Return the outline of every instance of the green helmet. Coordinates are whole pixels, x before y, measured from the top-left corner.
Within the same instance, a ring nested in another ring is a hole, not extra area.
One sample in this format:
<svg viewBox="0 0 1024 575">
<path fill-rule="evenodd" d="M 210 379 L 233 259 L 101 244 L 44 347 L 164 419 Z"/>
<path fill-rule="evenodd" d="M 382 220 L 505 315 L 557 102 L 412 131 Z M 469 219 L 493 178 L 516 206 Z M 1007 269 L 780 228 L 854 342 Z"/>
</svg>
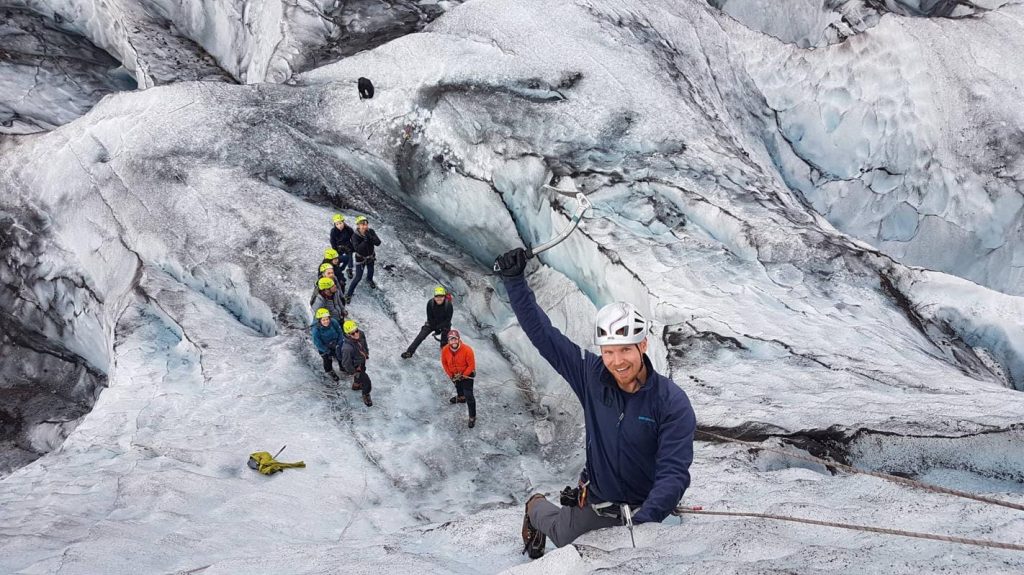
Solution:
<svg viewBox="0 0 1024 575">
<path fill-rule="evenodd" d="M 327 248 L 324 252 L 324 259 L 331 260 L 335 259 L 339 257 L 339 253 L 335 249 L 331 248 Z"/>
<path fill-rule="evenodd" d="M 345 334 L 351 334 L 358 330 L 358 324 L 353 320 L 346 320 L 343 325 L 343 330 Z"/>
<path fill-rule="evenodd" d="M 321 275 L 326 271 L 333 268 L 333 265 L 330 263 L 323 263 L 319 268 L 319 272 Z"/>
<path fill-rule="evenodd" d="M 355 222 L 357 224 L 363 223 L 368 221 L 368 220 L 365 216 L 361 215 L 356 217 Z"/>
<path fill-rule="evenodd" d="M 344 222 L 345 220 L 345 216 L 341 214 L 334 214 L 332 218 L 332 222 L 335 223 Z"/>
<path fill-rule="evenodd" d="M 447 290 L 442 286 L 438 286 L 434 288 L 434 296 L 443 296 L 447 295 Z"/>
<path fill-rule="evenodd" d="M 315 313 L 315 318 L 318 320 L 324 318 L 330 318 L 330 311 L 326 308 L 318 308 Z"/>
<path fill-rule="evenodd" d="M 317 286 L 319 290 L 327 290 L 335 286 L 335 281 L 330 278 L 325 277 L 318 279 Z"/>
</svg>

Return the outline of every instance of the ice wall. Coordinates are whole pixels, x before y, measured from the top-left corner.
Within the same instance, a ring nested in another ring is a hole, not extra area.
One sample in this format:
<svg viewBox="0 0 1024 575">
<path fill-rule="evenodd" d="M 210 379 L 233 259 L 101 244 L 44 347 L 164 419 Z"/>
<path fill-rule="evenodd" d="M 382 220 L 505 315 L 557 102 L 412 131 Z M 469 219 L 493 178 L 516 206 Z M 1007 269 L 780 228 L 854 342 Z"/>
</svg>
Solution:
<svg viewBox="0 0 1024 575">
<path fill-rule="evenodd" d="M 0 64 L 0 134 L 23 134 L 50 130 L 84 114 L 105 94 L 117 91 L 134 89 L 135 82 L 116 60 L 81 36 L 64 28 L 49 15 L 40 15 L 23 8 L 0 6 L 0 49 L 5 55 Z"/>
<path fill-rule="evenodd" d="M 749 68 L 779 129 L 767 139 L 774 148 L 774 163 L 787 184 L 838 228 L 907 263 L 957 275 L 1005 293 L 1021 295 L 1024 230 L 1024 190 L 1021 186 L 1020 126 L 1024 123 L 1020 108 L 1011 104 L 1024 84 L 1024 69 L 1014 63 L 1003 63 L 1002 50 L 1024 50 L 1017 30 L 1024 18 L 1024 6 L 1014 3 L 975 18 L 958 20 L 887 17 L 868 33 L 853 37 L 842 44 L 815 50 L 792 50 L 766 38 L 747 46 L 753 60 Z"/>
</svg>

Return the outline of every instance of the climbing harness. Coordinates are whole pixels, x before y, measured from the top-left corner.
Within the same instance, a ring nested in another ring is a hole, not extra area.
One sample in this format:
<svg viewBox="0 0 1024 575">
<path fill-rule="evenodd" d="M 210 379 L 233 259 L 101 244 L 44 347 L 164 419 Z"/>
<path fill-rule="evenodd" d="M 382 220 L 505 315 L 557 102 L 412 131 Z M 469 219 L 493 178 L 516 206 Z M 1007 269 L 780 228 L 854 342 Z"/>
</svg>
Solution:
<svg viewBox="0 0 1024 575">
<path fill-rule="evenodd" d="M 568 223 L 552 238 L 547 241 L 526 250 L 526 258 L 530 259 L 562 242 L 577 228 L 585 212 L 593 206 L 585 194 L 576 190 L 571 178 L 565 177 L 560 181 L 569 181 L 572 190 L 562 189 L 546 184 L 541 188 L 566 196 L 576 198 L 577 206 Z M 496 262 L 492 270 L 499 273 L 500 267 Z"/>
</svg>

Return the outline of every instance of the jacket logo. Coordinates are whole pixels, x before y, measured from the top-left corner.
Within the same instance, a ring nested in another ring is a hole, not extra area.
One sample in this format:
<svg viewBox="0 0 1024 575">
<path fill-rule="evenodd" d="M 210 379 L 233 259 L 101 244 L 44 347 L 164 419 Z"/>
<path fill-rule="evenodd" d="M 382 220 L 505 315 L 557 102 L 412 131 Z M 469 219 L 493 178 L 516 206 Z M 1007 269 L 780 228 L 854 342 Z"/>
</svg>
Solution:
<svg viewBox="0 0 1024 575">
<path fill-rule="evenodd" d="M 655 420 L 649 417 L 645 416 L 638 416 L 638 420 L 646 424 L 653 425 L 651 426 L 656 426 L 657 424 Z"/>
</svg>

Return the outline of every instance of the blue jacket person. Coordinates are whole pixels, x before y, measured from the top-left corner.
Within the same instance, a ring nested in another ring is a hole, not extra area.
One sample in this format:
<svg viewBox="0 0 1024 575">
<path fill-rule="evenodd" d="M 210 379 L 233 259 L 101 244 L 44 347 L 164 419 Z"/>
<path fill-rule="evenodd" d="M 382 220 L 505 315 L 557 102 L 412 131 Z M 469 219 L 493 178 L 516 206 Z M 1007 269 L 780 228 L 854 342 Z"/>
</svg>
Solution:
<svg viewBox="0 0 1024 575">
<path fill-rule="evenodd" d="M 581 478 L 578 505 L 556 506 L 539 493 L 527 500 L 523 531 L 524 543 L 532 558 L 541 556 L 548 537 L 558 548 L 568 544 L 587 531 L 624 524 L 622 505 L 629 505 L 634 523 L 659 522 L 669 516 L 690 484 L 689 468 L 693 458 L 693 438 L 696 426 L 695 416 L 686 393 L 670 379 L 656 372 L 647 354 L 649 324 L 633 305 L 623 302 L 610 303 L 599 311 L 595 322 L 595 337 L 601 356 L 583 350 L 552 325 L 523 276 L 527 259 L 524 249 L 515 249 L 497 258 L 496 267 L 503 275 L 512 308 L 521 327 L 541 356 L 567 381 L 583 406 L 586 436 L 586 466 Z"/>
</svg>

